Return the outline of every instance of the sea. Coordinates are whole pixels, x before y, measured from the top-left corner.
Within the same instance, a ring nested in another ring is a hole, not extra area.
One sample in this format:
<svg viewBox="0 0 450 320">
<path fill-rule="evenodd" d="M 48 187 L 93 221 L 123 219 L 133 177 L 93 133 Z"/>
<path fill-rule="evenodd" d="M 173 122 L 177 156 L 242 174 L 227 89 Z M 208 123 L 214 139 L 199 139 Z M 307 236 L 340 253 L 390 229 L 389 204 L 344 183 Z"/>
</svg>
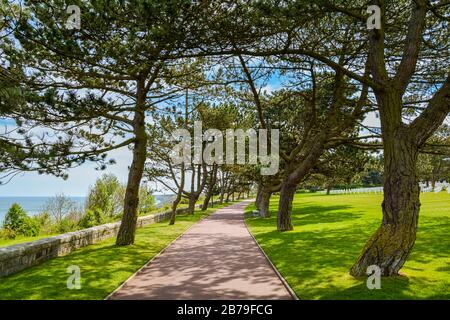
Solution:
<svg viewBox="0 0 450 320">
<path fill-rule="evenodd" d="M 53 197 L 0 197 L 0 223 L 2 223 L 5 215 L 10 207 L 15 203 L 19 204 L 27 213 L 27 214 L 31 216 L 42 212 L 46 205 Z M 155 195 L 156 204 L 158 207 L 163 205 L 173 200 L 174 195 Z M 84 208 L 86 197 L 67 197 L 74 202 L 76 206 L 80 208 Z"/>
</svg>

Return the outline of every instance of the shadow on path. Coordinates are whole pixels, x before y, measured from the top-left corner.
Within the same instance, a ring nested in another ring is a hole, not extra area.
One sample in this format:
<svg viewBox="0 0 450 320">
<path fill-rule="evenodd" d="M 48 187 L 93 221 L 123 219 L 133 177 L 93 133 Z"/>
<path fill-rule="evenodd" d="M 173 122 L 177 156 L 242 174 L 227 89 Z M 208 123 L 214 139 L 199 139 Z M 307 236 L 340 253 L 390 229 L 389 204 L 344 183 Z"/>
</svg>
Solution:
<svg viewBox="0 0 450 320">
<path fill-rule="evenodd" d="M 109 298 L 113 299 L 292 299 L 289 293 L 253 240 L 246 227 L 243 220 L 243 212 L 249 202 L 245 201 L 219 210 L 212 215 L 196 224 L 171 245 L 159 256 L 128 281 Z"/>
</svg>

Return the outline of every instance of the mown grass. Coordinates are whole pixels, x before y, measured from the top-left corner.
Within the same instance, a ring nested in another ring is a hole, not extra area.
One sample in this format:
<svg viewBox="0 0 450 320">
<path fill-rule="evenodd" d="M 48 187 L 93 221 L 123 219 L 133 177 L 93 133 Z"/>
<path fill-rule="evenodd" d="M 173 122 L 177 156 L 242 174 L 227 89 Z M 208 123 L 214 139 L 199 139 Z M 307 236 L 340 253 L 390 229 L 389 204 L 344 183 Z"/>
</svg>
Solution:
<svg viewBox="0 0 450 320">
<path fill-rule="evenodd" d="M 131 246 L 117 247 L 113 238 L 80 249 L 65 256 L 49 260 L 37 266 L 32 267 L 16 274 L 0 279 L 0 299 L 103 299 L 120 285 L 149 260 L 157 254 L 172 241 L 198 220 L 225 205 L 216 206 L 204 212 L 197 210 L 194 215 L 178 215 L 175 225 L 169 226 L 167 221 L 146 226 L 137 230 L 135 244 Z M 68 290 L 67 285 L 67 279 L 71 274 L 67 273 L 67 268 L 74 265 L 80 267 L 81 273 L 81 290 Z"/>
<path fill-rule="evenodd" d="M 21 243 L 29 242 L 53 236 L 54 235 L 48 234 L 41 234 L 43 235 L 33 236 L 25 236 L 19 235 L 17 236 L 13 239 L 1 239 L 0 237 L 0 247 L 3 247 Z"/>
<path fill-rule="evenodd" d="M 365 194 L 353 195 L 297 194 L 294 200 L 292 220 L 294 225 L 294 231 L 281 233 L 276 230 L 276 213 L 278 198 L 274 197 L 270 202 L 271 218 L 247 218 L 247 224 L 264 250 L 296 293 L 302 299 L 450 299 L 450 193 L 424 193 L 421 197 L 422 204 L 416 243 L 412 253 L 401 272 L 404 275 L 392 278 L 382 277 L 380 290 L 368 290 L 366 284 L 366 279 L 356 279 L 350 276 L 348 272 L 360 253 L 365 243 L 381 222 L 381 206 L 382 196 Z M 247 210 L 254 210 L 254 206 L 250 205 Z"/>
</svg>

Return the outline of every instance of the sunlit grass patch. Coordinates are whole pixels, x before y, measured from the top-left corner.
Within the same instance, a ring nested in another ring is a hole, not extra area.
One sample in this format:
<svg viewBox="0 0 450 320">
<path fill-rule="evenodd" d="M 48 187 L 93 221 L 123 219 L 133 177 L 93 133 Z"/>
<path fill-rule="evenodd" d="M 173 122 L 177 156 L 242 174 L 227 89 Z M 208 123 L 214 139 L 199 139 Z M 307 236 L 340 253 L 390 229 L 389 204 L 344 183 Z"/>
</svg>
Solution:
<svg viewBox="0 0 450 320">
<path fill-rule="evenodd" d="M 276 230 L 276 211 L 279 197 L 274 197 L 270 202 L 271 218 L 248 218 L 247 222 L 253 234 L 281 273 L 301 299 L 450 299 L 450 219 L 450 193 L 425 193 L 421 195 L 422 206 L 419 221 L 419 227 L 415 247 L 402 271 L 403 277 L 381 278 L 381 290 L 369 290 L 366 286 L 366 279 L 355 279 L 349 275 L 349 269 L 356 260 L 368 238 L 376 229 L 381 221 L 381 206 L 382 196 L 370 194 L 346 195 L 298 194 L 294 200 L 292 221 L 294 225 L 294 231 L 281 233 Z M 254 210 L 253 205 L 246 210 Z"/>
<path fill-rule="evenodd" d="M 137 230 L 135 244 L 131 246 L 117 247 L 113 238 L 77 250 L 66 256 L 52 259 L 41 264 L 4 278 L 0 278 L 0 299 L 103 299 L 127 279 L 142 266 L 198 220 L 216 210 L 220 206 L 216 206 L 204 212 L 197 210 L 194 215 L 178 215 L 175 225 L 169 226 L 167 221 L 152 224 Z M 67 280 L 70 275 L 66 268 L 73 265 L 79 266 L 81 273 L 81 290 L 68 290 L 67 285 Z"/>
</svg>

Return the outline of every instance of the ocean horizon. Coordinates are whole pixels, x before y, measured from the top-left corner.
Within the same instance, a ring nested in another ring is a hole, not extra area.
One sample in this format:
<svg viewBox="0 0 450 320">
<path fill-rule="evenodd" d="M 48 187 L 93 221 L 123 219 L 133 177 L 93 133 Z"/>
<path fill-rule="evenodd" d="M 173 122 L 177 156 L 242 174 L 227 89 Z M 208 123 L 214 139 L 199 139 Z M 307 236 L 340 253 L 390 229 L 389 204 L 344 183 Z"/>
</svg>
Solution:
<svg viewBox="0 0 450 320">
<path fill-rule="evenodd" d="M 19 204 L 30 216 L 35 215 L 41 213 L 44 209 L 49 200 L 53 199 L 55 196 L 16 196 L 12 197 L 4 196 L 0 196 L 0 225 L 3 221 L 4 217 L 11 206 L 15 203 Z M 86 199 L 88 197 L 82 196 L 67 196 L 68 199 L 72 200 L 79 209 L 83 209 L 85 205 Z M 155 195 L 156 205 L 160 206 L 172 200 L 173 195 Z"/>
</svg>

